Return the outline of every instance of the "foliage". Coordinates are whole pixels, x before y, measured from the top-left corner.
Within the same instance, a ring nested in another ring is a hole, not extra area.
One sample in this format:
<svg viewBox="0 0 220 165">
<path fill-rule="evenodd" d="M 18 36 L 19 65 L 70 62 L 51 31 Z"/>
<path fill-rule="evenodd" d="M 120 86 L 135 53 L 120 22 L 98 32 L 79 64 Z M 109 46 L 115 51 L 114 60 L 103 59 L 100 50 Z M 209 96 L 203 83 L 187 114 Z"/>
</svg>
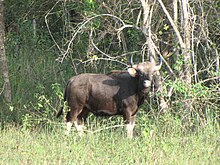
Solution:
<svg viewBox="0 0 220 165">
<path fill-rule="evenodd" d="M 219 1 L 191 1 L 190 6 L 194 16 L 191 20 L 194 24 L 192 53 L 193 57 L 192 84 L 188 84 L 184 81 L 185 71 L 184 54 L 176 40 L 174 31 L 157 1 L 155 1 L 155 6 L 151 23 L 152 39 L 160 52 L 171 51 L 171 55 L 167 56 L 163 55 L 165 62 L 162 69 L 164 90 L 155 94 L 151 93 L 139 112 L 135 129 L 137 137 L 131 141 L 125 138 L 122 118 L 118 117 L 106 118 L 97 118 L 92 115 L 89 116 L 86 126 L 86 136 L 79 138 L 73 128 L 73 133 L 69 139 L 63 136 L 63 119 L 55 119 L 55 114 L 63 104 L 63 90 L 68 79 L 73 75 L 85 72 L 105 73 L 115 69 L 127 69 L 129 56 L 134 55 L 134 62 L 139 62 L 149 57 L 144 54 L 149 53 L 145 36 L 142 31 L 142 15 L 138 18 L 142 11 L 141 4 L 138 0 L 129 2 L 124 0 L 114 1 L 106 0 L 102 2 L 98 0 L 72 1 L 40 1 L 8 0 L 4 2 L 6 34 L 5 44 L 10 74 L 10 80 L 12 85 L 13 103 L 7 105 L 1 94 L 0 101 L 0 123 L 1 133 L 0 164 L 40 164 L 56 163 L 63 164 L 81 163 L 94 164 L 101 162 L 101 164 L 205 164 L 217 164 L 219 160 L 219 147 L 220 95 L 219 67 L 217 61 L 220 52 L 219 43 Z M 186 114 L 185 104 L 188 100 L 192 103 L 193 108 L 189 115 L 192 123 L 192 129 L 185 129 L 183 120 Z M 168 112 L 163 114 L 159 106 L 158 96 L 163 96 L 169 104 Z M 164 2 L 170 13 L 172 13 L 172 5 Z M 0 94 L 2 92 L 4 82 L 0 78 Z M 180 34 L 185 33 L 180 27 Z M 36 27 L 33 25 L 36 20 Z M 125 25 L 129 25 L 128 29 Z"/>
<path fill-rule="evenodd" d="M 36 102 L 32 103 L 32 102 L 26 105 L 24 105 L 23 110 L 25 113 L 22 117 L 22 123 L 23 129 L 27 130 L 28 129 L 32 129 L 36 127 L 36 126 L 40 126 L 44 127 L 47 126 L 51 126 L 55 123 L 54 121 L 55 115 L 57 111 L 56 108 L 58 107 L 54 107 L 54 102 L 57 102 L 57 104 L 60 104 L 60 101 L 58 100 L 62 100 L 63 96 L 63 92 L 61 92 L 61 89 L 60 84 L 56 83 L 54 84 L 52 84 L 51 89 L 52 87 L 51 91 L 53 91 L 54 95 L 52 96 L 57 97 L 58 101 L 57 101 L 53 98 L 50 96 L 48 97 L 44 92 L 44 87 L 38 87 L 42 89 L 42 93 L 35 93 L 35 96 Z"/>
</svg>

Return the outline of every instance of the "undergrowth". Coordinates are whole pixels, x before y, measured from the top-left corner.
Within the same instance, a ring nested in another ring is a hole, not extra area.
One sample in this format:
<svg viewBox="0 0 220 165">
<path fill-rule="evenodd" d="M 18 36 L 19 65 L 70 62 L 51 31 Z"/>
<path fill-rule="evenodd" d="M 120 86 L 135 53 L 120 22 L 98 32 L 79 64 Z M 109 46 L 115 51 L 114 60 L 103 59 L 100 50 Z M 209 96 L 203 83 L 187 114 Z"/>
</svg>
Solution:
<svg viewBox="0 0 220 165">
<path fill-rule="evenodd" d="M 74 128 L 73 129 L 69 137 L 64 136 L 64 126 L 56 122 L 52 125 L 33 129 L 24 129 L 20 126 L 8 125 L 0 132 L 1 136 L 0 143 L 0 164 L 218 164 L 220 160 L 220 138 L 219 127 L 216 125 L 208 124 L 203 128 L 198 128 L 198 130 L 194 132 L 183 133 L 177 123 L 161 127 L 164 123 L 149 121 L 149 125 L 146 125 L 139 120 L 139 124 L 137 124 L 135 128 L 137 133 L 133 140 L 126 138 L 123 127 L 114 128 L 113 126 L 115 121 L 104 120 L 102 125 L 92 119 L 92 121 L 88 127 L 88 124 L 85 134 L 81 137 L 78 136 Z"/>
</svg>

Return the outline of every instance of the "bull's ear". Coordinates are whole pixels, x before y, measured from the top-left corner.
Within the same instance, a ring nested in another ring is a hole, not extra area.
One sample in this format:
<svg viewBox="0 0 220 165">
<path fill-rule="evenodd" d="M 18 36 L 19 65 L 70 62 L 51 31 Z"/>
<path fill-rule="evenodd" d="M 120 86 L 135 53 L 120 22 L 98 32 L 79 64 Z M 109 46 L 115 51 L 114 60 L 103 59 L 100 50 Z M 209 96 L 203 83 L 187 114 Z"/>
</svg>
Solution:
<svg viewBox="0 0 220 165">
<path fill-rule="evenodd" d="M 129 76 L 136 77 L 137 73 L 136 69 L 132 68 L 128 68 L 128 73 L 131 75 Z"/>
</svg>

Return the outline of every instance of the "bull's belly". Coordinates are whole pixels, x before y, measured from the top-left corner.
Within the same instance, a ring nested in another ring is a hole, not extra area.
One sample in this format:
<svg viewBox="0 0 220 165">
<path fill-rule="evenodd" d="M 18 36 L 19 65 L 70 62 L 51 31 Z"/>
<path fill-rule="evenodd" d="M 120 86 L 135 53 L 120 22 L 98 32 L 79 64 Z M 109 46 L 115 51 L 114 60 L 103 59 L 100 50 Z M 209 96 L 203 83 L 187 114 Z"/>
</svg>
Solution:
<svg viewBox="0 0 220 165">
<path fill-rule="evenodd" d="M 92 113 L 97 116 L 106 116 L 119 115 L 121 114 L 120 109 L 115 106 L 117 105 L 107 105 L 109 104 L 102 105 L 104 104 L 100 105 L 96 104 L 94 106 L 94 104 L 92 105 L 86 105 L 86 108 Z"/>
<path fill-rule="evenodd" d="M 120 114 L 116 111 L 117 112 L 113 112 L 108 110 L 92 110 L 94 111 L 90 111 L 96 116 L 109 116 L 118 115 Z"/>
</svg>

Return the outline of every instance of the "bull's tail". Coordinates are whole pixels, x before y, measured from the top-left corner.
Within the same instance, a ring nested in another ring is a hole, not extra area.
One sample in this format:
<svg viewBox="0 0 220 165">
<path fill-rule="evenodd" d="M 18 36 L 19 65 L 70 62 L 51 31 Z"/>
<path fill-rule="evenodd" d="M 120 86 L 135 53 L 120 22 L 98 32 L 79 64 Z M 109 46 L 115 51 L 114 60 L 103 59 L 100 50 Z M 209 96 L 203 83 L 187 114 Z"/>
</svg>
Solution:
<svg viewBox="0 0 220 165">
<path fill-rule="evenodd" d="M 63 105 L 57 113 L 56 116 L 57 118 L 62 115 L 63 115 L 63 111 L 64 107 Z M 68 82 L 65 89 L 64 94 L 64 103 L 66 100 L 67 94 L 67 90 L 69 82 Z"/>
<path fill-rule="evenodd" d="M 62 106 L 56 115 L 57 118 L 62 115 L 63 115 L 63 108 Z"/>
</svg>

